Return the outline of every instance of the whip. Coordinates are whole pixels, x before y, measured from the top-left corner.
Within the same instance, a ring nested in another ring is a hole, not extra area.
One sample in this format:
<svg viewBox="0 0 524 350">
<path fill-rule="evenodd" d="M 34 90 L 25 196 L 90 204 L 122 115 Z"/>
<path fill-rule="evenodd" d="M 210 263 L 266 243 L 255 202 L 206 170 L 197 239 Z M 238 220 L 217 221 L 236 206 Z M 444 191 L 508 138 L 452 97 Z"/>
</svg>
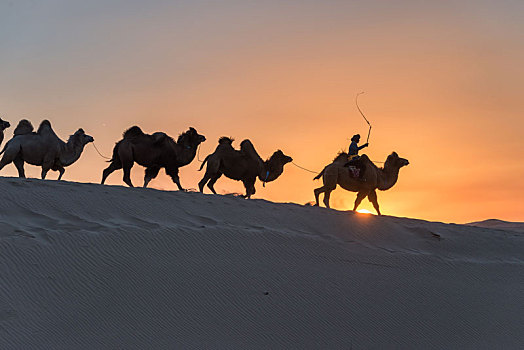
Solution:
<svg viewBox="0 0 524 350">
<path fill-rule="evenodd" d="M 359 95 L 364 94 L 364 92 L 360 92 L 359 94 L 358 92 L 355 98 L 355 103 L 358 110 L 362 116 L 369 126 L 368 134 L 366 142 L 367 144 L 369 141 L 371 129 L 372 127 L 370 123 L 360 108 L 358 104 L 358 99 Z"/>
</svg>

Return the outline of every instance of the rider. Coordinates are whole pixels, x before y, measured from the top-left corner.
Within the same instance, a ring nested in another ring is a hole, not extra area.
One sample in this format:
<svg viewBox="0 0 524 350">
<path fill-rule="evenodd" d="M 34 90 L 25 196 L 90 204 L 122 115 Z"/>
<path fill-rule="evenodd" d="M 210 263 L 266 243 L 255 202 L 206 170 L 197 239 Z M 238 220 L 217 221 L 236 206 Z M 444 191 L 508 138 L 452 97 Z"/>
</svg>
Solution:
<svg viewBox="0 0 524 350">
<path fill-rule="evenodd" d="M 358 142 L 360 141 L 360 136 L 359 134 L 355 134 L 351 139 L 351 143 L 349 147 L 348 156 L 348 158 L 350 161 L 354 159 L 358 159 L 359 158 L 358 153 L 362 148 L 368 147 L 368 143 L 363 144 L 362 146 L 358 146 Z"/>
<path fill-rule="evenodd" d="M 358 154 L 359 150 L 364 149 L 362 148 L 368 147 L 368 143 L 363 144 L 362 146 L 358 146 L 358 142 L 360 141 L 360 136 L 359 134 L 355 134 L 351 139 L 351 143 L 349 147 L 348 156 L 348 166 L 353 166 L 357 167 L 360 171 L 359 172 L 359 179 L 362 180 L 363 178 L 364 171 L 364 167 L 360 160 L 359 161 L 360 156 Z"/>
</svg>

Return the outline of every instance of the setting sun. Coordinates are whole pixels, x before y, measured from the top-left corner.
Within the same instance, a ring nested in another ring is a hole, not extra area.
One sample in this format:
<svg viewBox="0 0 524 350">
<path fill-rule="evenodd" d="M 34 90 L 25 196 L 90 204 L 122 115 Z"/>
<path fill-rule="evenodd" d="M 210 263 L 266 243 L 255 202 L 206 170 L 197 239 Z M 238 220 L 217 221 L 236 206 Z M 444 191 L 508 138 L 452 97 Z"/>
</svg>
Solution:
<svg viewBox="0 0 524 350">
<path fill-rule="evenodd" d="M 366 209 L 359 209 L 358 208 L 357 213 L 364 214 L 373 214 L 372 212 Z"/>
</svg>

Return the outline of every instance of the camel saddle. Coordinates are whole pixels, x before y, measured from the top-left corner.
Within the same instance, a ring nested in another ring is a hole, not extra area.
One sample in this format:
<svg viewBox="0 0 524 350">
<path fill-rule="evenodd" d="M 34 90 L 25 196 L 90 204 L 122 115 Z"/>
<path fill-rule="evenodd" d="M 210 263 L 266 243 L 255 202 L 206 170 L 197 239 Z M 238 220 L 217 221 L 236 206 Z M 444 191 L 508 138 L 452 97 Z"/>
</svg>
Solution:
<svg viewBox="0 0 524 350">
<path fill-rule="evenodd" d="M 349 171 L 353 178 L 359 178 L 360 174 L 360 169 L 354 166 L 349 165 L 348 167 Z"/>
</svg>

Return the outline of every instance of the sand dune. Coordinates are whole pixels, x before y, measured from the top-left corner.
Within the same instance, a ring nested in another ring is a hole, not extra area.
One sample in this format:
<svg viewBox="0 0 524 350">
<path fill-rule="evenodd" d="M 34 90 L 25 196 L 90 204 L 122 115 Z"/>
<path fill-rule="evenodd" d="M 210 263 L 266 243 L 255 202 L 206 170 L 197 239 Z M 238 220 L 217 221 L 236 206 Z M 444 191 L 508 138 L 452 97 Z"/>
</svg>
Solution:
<svg viewBox="0 0 524 350">
<path fill-rule="evenodd" d="M 495 219 L 489 219 L 487 220 L 469 223 L 468 225 L 493 229 L 497 229 L 513 231 L 524 233 L 524 222 L 511 222 Z"/>
<path fill-rule="evenodd" d="M 260 200 L 244 200 L 240 198 L 65 182 L 0 178 L 0 340 L 2 349 L 100 349 L 201 348 L 432 349 L 518 349 L 524 347 L 524 235 L 518 232 L 392 217 L 379 217 L 290 204 L 278 204 Z"/>
</svg>

